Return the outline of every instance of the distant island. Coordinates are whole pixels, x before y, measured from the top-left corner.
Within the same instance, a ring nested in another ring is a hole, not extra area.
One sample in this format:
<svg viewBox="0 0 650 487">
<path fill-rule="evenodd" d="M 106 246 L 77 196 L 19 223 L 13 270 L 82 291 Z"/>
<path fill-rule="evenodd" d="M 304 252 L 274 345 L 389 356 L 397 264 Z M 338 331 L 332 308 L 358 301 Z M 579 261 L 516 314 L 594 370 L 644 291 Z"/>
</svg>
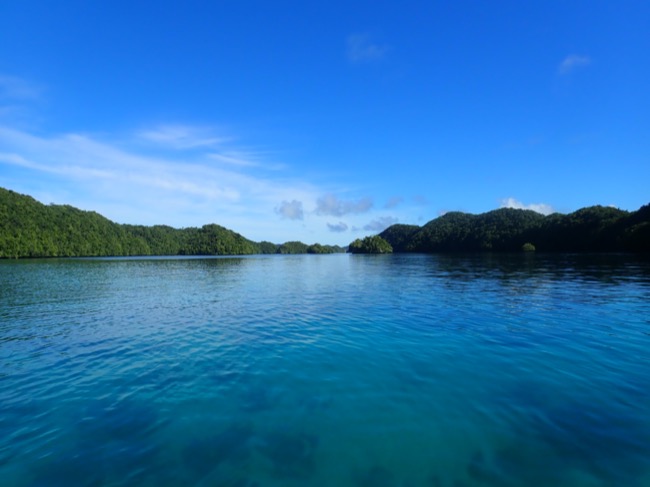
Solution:
<svg viewBox="0 0 650 487">
<path fill-rule="evenodd" d="M 254 242 L 237 233 L 216 224 L 209 224 L 199 228 L 193 227 L 178 229 L 162 225 L 148 226 L 117 224 L 95 212 L 83 211 L 68 205 L 45 205 L 28 196 L 0 187 L 0 258 L 80 257 L 101 256 L 206 255 L 289 254 L 309 253 L 318 254 L 345 252 L 345 247 L 291 241 L 279 244 L 264 241 Z"/>
<path fill-rule="evenodd" d="M 254 242 L 233 231 L 216 224 L 178 229 L 162 225 L 149 226 L 117 224 L 95 212 L 81 210 L 68 205 L 45 205 L 28 196 L 0 187 L 0 258 L 183 255 L 314 254 L 345 252 L 360 253 L 415 252 L 419 253 L 492 251 L 501 252 L 539 251 L 546 252 L 650 252 L 650 204 L 632 212 L 601 206 L 587 207 L 566 215 L 556 213 L 547 216 L 528 210 L 504 208 L 477 215 L 451 211 L 422 226 L 400 224 L 392 225 L 379 234 L 355 240 L 347 248 L 316 243 L 309 245 L 299 241 L 290 241 L 280 244 L 265 241 Z"/>
<path fill-rule="evenodd" d="M 472 252 L 483 251 L 504 252 L 531 251 L 554 252 L 650 252 L 650 203 L 633 212 L 625 211 L 610 207 L 596 206 L 584 208 L 569 214 L 553 214 L 545 216 L 530 210 L 503 208 L 477 215 L 458 212 L 449 212 L 429 222 L 423 226 L 398 224 L 392 225 L 377 236 L 354 241 L 350 246 L 350 251 L 358 253 L 412 252 L 423 253 L 446 252 Z"/>
</svg>

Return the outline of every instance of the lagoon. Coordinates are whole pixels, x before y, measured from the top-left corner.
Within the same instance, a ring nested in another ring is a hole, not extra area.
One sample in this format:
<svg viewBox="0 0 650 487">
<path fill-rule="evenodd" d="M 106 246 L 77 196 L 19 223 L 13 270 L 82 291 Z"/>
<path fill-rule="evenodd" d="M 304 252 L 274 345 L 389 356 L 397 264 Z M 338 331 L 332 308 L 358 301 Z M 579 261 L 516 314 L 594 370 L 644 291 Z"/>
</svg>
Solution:
<svg viewBox="0 0 650 487">
<path fill-rule="evenodd" d="M 626 255 L 531 254 L 413 255 L 319 255 L 192 258 L 53 259 L 0 262 L 0 478 L 5 486 L 123 485 L 417 487 L 524 486 L 650 486 L 650 260 Z"/>
</svg>

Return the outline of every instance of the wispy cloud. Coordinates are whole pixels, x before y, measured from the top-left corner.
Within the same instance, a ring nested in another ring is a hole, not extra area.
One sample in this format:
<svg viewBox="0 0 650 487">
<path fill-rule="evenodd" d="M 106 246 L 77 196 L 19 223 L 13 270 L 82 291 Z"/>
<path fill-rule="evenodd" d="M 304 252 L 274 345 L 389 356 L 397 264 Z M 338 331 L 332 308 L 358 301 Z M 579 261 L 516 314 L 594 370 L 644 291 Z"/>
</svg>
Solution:
<svg viewBox="0 0 650 487">
<path fill-rule="evenodd" d="M 373 204 L 371 198 L 363 198 L 355 201 L 353 200 L 342 200 L 331 194 L 326 194 L 317 200 L 316 207 L 316 215 L 342 216 L 348 214 L 355 214 L 367 212 L 371 209 Z"/>
<path fill-rule="evenodd" d="M 404 198 L 400 196 L 394 196 L 390 198 L 389 199 L 383 208 L 390 209 L 394 208 L 404 202 Z"/>
<path fill-rule="evenodd" d="M 284 218 L 291 220 L 303 220 L 304 216 L 303 205 L 301 201 L 294 200 L 290 201 L 283 201 L 277 208 L 276 206 L 275 212 L 280 215 Z"/>
<path fill-rule="evenodd" d="M 53 138 L 42 138 L 8 128 L 0 128 L 0 142 L 5 146 L 13 148 L 16 152 L 0 153 L 0 161 L 79 180 L 92 178 L 94 183 L 110 181 L 180 192 L 212 199 L 238 200 L 240 193 L 232 183 L 232 176 L 223 179 L 220 184 L 214 177 L 201 179 L 200 175 L 207 176 L 208 168 L 190 164 L 180 164 L 176 162 L 137 154 L 125 151 L 114 145 L 101 142 L 87 136 L 76 134 L 68 134 Z M 218 175 L 215 170 L 211 176 Z"/>
<path fill-rule="evenodd" d="M 89 135 L 67 134 L 44 137 L 0 125 L 0 173 L 11 175 L 14 180 L 21 181 L 20 186 L 11 188 L 39 197 L 32 189 L 41 188 L 41 193 L 48 195 L 59 194 L 58 199 L 45 202 L 67 203 L 84 209 L 95 210 L 120 223 L 154 224 L 162 223 L 180 227 L 201 225 L 216 222 L 241 233 L 250 238 L 281 240 L 294 231 L 282 224 L 275 209 L 280 201 L 290 202 L 279 210 L 286 217 L 299 218 L 301 206 L 293 202 L 316 206 L 314 195 L 324 191 L 308 182 L 290 178 L 285 174 L 273 178 L 256 174 L 242 173 L 237 166 L 215 166 L 213 159 L 204 154 L 189 154 L 173 150 L 163 153 L 157 150 L 151 156 L 138 145 L 133 147 L 123 142 L 108 142 Z M 309 223 L 313 232 L 322 227 L 322 220 Z"/>
<path fill-rule="evenodd" d="M 180 150 L 172 145 L 143 143 L 142 132 L 156 133 L 155 129 L 117 136 L 73 133 L 45 134 L 0 124 L 0 185 L 9 185 L 9 189 L 28 194 L 45 203 L 69 204 L 82 209 L 96 211 L 116 222 L 148 225 L 163 224 L 179 227 L 199 226 L 209 223 L 218 223 L 254 240 L 268 240 L 277 242 L 296 240 L 344 244 L 345 234 L 353 228 L 359 231 L 365 226 L 376 231 L 394 221 L 374 214 L 373 202 L 370 197 L 344 198 L 332 191 L 332 186 L 323 186 L 293 175 L 289 166 L 282 170 L 268 171 L 270 164 L 263 155 L 231 141 L 221 146 L 195 146 L 186 139 L 179 145 L 196 147 L 191 150 Z M 400 222 L 408 218 L 408 211 L 399 214 Z"/>
<path fill-rule="evenodd" d="M 259 167 L 261 164 L 254 160 L 249 156 L 245 154 L 234 153 L 228 152 L 222 153 L 211 153 L 207 155 L 207 157 L 216 161 L 223 164 L 242 168 L 247 167 Z"/>
<path fill-rule="evenodd" d="M 202 147 L 212 147 L 217 146 L 232 139 L 228 137 L 222 137 L 214 135 L 213 130 L 206 127 L 198 127 L 186 125 L 165 125 L 152 129 L 144 130 L 139 133 L 139 137 L 147 141 L 162 145 L 169 148 L 180 149 L 192 149 Z"/>
<path fill-rule="evenodd" d="M 577 55 L 573 54 L 566 57 L 560 64 L 558 68 L 559 74 L 564 75 L 568 74 L 580 68 L 588 66 L 591 62 L 590 57 L 586 56 Z"/>
<path fill-rule="evenodd" d="M 361 33 L 363 34 L 354 34 L 347 37 L 347 56 L 349 61 L 353 63 L 357 63 L 377 61 L 383 59 L 390 49 L 387 45 L 383 45 L 373 42 L 370 35 Z"/>
<path fill-rule="evenodd" d="M 348 226 L 345 222 L 340 222 L 336 224 L 327 223 L 327 226 L 330 232 L 341 233 L 346 231 L 348 230 Z"/>
<path fill-rule="evenodd" d="M 399 219 L 389 216 L 381 217 L 372 221 L 364 226 L 363 229 L 367 231 L 380 232 L 384 230 L 390 226 L 397 223 Z"/>
<path fill-rule="evenodd" d="M 534 211 L 541 214 L 546 215 L 550 214 L 554 212 L 553 206 L 543 203 L 525 204 L 519 201 L 514 198 L 510 197 L 501 200 L 501 208 L 525 209 Z"/>
<path fill-rule="evenodd" d="M 212 152 L 207 154 L 207 157 L 222 165 L 240 169 L 247 168 L 258 168 L 273 171 L 278 171 L 287 169 L 287 166 L 281 163 L 272 163 L 265 160 L 264 159 L 265 154 L 256 152 L 232 150 L 225 150 L 221 152 Z"/>
<path fill-rule="evenodd" d="M 38 98 L 41 94 L 43 90 L 40 86 L 26 80 L 18 77 L 0 74 L 0 99 L 22 100 Z"/>
</svg>

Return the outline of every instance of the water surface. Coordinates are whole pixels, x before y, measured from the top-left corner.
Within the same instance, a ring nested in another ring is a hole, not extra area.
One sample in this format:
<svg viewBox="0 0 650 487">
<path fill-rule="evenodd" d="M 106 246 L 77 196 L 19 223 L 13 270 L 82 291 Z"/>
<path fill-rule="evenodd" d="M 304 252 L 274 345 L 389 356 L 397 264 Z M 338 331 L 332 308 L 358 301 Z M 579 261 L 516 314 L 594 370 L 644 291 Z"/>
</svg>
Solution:
<svg viewBox="0 0 650 487">
<path fill-rule="evenodd" d="M 629 256 L 527 255 L 329 255 L 187 258 L 35 260 L 0 262 L 0 480 L 7 486 L 123 485 L 416 487 L 525 486 L 650 486 L 650 262 Z"/>
</svg>

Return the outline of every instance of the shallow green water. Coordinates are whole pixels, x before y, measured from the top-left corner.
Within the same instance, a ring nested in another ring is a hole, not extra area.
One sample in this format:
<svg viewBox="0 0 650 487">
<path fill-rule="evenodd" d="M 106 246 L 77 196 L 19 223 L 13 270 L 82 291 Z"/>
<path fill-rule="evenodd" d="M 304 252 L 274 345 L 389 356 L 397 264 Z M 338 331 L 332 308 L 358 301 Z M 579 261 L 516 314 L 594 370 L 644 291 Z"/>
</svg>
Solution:
<svg viewBox="0 0 650 487">
<path fill-rule="evenodd" d="M 390 256 L 308 255 L 235 258 L 63 260 L 0 262 L 0 477 L 2 486 L 151 485 L 407 487 L 534 486 L 650 486 L 650 261 L 622 256 L 477 255 L 461 256 L 394 255 Z"/>
</svg>

